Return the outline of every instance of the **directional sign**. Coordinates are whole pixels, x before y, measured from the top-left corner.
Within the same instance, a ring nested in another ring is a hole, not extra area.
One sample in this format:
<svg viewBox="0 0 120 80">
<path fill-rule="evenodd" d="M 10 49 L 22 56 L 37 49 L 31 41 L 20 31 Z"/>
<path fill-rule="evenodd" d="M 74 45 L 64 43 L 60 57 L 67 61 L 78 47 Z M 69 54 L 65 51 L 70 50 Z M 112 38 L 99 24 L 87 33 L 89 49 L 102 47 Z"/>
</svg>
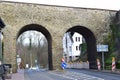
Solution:
<svg viewBox="0 0 120 80">
<path fill-rule="evenodd" d="M 108 45 L 97 45 L 97 52 L 102 52 L 102 60 L 103 66 L 102 64 L 103 67 L 103 71 L 104 69 L 104 52 L 108 52 Z"/>
<path fill-rule="evenodd" d="M 97 52 L 108 52 L 108 45 L 97 45 Z"/>
<path fill-rule="evenodd" d="M 20 63 L 21 62 L 21 58 L 17 58 L 17 63 Z"/>
<path fill-rule="evenodd" d="M 64 62 L 63 63 L 62 61 L 61 66 L 64 70 L 67 66 L 68 65 Z"/>
</svg>

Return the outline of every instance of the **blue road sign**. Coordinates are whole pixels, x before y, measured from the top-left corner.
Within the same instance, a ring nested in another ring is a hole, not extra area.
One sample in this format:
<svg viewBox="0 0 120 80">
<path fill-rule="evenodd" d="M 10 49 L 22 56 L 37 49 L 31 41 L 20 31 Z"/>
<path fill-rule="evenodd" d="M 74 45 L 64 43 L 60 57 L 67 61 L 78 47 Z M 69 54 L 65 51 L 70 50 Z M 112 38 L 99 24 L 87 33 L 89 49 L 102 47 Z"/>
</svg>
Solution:
<svg viewBox="0 0 120 80">
<path fill-rule="evenodd" d="M 97 52 L 108 52 L 108 45 L 97 45 Z"/>
<path fill-rule="evenodd" d="M 61 66 L 64 70 L 67 66 L 68 65 L 64 62 L 63 63 L 62 61 Z"/>
</svg>

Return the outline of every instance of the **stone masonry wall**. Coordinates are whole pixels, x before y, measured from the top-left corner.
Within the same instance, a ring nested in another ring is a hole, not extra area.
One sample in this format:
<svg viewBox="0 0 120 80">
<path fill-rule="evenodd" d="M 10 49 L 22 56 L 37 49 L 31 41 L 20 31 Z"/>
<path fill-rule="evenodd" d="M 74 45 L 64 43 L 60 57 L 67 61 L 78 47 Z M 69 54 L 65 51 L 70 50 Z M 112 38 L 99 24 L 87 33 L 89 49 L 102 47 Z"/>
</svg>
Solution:
<svg viewBox="0 0 120 80">
<path fill-rule="evenodd" d="M 114 17 L 116 12 L 116 11 L 103 10 L 95 9 L 78 8 L 74 8 L 55 6 L 51 6 L 34 4 L 16 3 L 4 2 L 0 2 L 0 16 L 4 21 L 6 25 L 6 27 L 7 28 L 3 29 L 4 37 L 4 52 L 5 62 L 7 63 L 11 63 L 13 66 L 13 71 L 15 72 L 17 67 L 16 66 L 16 45 L 17 35 L 20 29 L 26 25 L 34 23 L 34 24 L 38 24 L 44 26 L 50 33 L 52 37 L 52 43 L 53 65 L 54 69 L 57 69 L 60 65 L 60 59 L 61 59 L 63 54 L 62 49 L 62 39 L 64 34 L 68 29 L 77 25 L 83 26 L 91 30 L 95 36 L 97 41 L 97 43 L 101 43 L 104 35 L 108 35 L 106 34 L 110 31 L 110 27 L 109 26 L 111 21 L 111 17 Z"/>
</svg>

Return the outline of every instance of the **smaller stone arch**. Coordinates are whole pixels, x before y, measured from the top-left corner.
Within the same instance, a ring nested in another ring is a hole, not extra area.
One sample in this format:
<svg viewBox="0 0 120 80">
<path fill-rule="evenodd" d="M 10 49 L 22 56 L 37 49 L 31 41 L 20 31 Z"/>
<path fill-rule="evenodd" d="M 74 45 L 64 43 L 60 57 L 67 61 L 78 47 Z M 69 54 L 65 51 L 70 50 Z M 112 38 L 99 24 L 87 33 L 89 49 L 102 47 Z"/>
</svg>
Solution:
<svg viewBox="0 0 120 80">
<path fill-rule="evenodd" d="M 18 38 L 22 33 L 26 31 L 33 30 L 40 32 L 45 36 L 48 42 L 48 66 L 49 70 L 53 70 L 53 66 L 52 57 L 52 39 L 51 35 L 48 30 L 44 27 L 40 25 L 36 24 L 29 24 L 27 25 L 26 25 L 20 29 L 17 35 L 17 38 L 15 39 L 19 39 Z"/>
<path fill-rule="evenodd" d="M 72 33 L 76 32 L 80 34 L 84 37 L 87 44 L 87 49 L 88 53 L 87 57 L 88 55 L 89 66 L 90 64 L 90 69 L 96 69 L 97 67 L 97 65 L 96 61 L 97 55 L 96 43 L 96 39 L 92 31 L 89 29 L 83 26 L 77 25 L 78 26 L 73 26 L 73 27 L 67 30 L 67 32 L 72 32 Z"/>
</svg>

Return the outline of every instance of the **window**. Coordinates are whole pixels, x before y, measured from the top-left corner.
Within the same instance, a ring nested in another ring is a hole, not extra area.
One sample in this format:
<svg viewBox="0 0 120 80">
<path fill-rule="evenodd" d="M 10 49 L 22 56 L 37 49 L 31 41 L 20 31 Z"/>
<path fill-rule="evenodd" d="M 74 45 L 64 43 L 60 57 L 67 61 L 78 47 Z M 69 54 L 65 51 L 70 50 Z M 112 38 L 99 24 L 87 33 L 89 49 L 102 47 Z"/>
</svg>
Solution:
<svg viewBox="0 0 120 80">
<path fill-rule="evenodd" d="M 78 41 L 80 42 L 80 37 L 78 37 Z"/>
<path fill-rule="evenodd" d="M 76 38 L 76 43 L 77 41 L 77 36 Z"/>
<path fill-rule="evenodd" d="M 78 50 L 78 46 L 76 46 L 76 50 Z"/>
<path fill-rule="evenodd" d="M 69 47 L 69 51 L 72 51 L 72 47 L 70 45 Z"/>
<path fill-rule="evenodd" d="M 79 46 L 79 50 L 81 50 L 81 46 Z"/>
<path fill-rule="evenodd" d="M 72 56 L 69 56 L 70 61 L 72 61 Z"/>
</svg>

